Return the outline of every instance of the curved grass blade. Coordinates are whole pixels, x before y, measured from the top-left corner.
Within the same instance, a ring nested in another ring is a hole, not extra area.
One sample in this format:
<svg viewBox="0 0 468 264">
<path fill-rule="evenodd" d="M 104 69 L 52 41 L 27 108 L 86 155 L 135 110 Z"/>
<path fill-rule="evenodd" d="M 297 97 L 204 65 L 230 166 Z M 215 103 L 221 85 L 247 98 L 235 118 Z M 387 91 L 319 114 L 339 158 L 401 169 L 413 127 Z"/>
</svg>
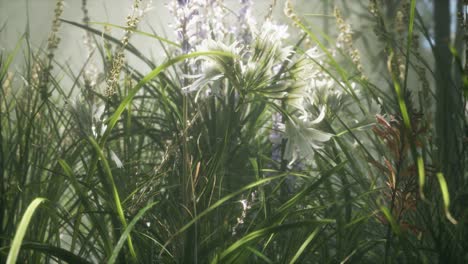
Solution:
<svg viewBox="0 0 468 264">
<path fill-rule="evenodd" d="M 35 198 L 30 204 L 26 210 L 20 222 L 12 243 L 7 259 L 6 264 L 12 264 L 16 263 L 16 262 L 22 242 L 32 217 L 39 205 L 47 200 L 44 198 Z"/>
<path fill-rule="evenodd" d="M 181 45 L 165 38 L 163 38 L 154 34 L 152 34 L 145 32 L 137 30 L 130 29 L 127 27 L 104 22 L 90 22 L 90 24 L 94 24 L 107 26 L 121 29 L 126 30 L 130 30 L 135 33 L 148 37 L 156 39 L 160 41 L 177 47 L 181 47 Z"/>
<path fill-rule="evenodd" d="M 264 261 L 269 264 L 273 264 L 274 262 L 272 261 L 266 256 L 258 250 L 252 247 L 247 247 L 247 250 L 251 251 L 254 254 L 260 258 Z"/>
<path fill-rule="evenodd" d="M 77 27 L 81 28 L 90 32 L 107 40 L 116 44 L 117 45 L 121 46 L 122 44 L 120 40 L 113 37 L 103 32 L 85 25 L 75 22 L 62 19 L 59 20 L 61 21 Z M 124 48 L 133 54 L 144 62 L 151 67 L 153 67 L 154 63 L 145 56 L 134 46 L 130 43 L 128 43 Z"/>
<path fill-rule="evenodd" d="M 290 262 L 290 264 L 292 264 L 296 263 L 299 258 L 307 247 L 312 241 L 316 236 L 320 230 L 320 229 L 318 226 L 307 238 L 300 247 Z"/>
<path fill-rule="evenodd" d="M 159 202 L 153 202 L 140 210 L 137 214 L 132 220 L 121 235 L 121 236 L 111 255 L 109 259 L 108 264 L 112 264 L 116 261 L 120 251 L 124 243 L 127 239 L 128 236 L 129 238 L 130 233 L 135 225 L 146 212 L 147 211 Z"/>
<path fill-rule="evenodd" d="M 90 264 L 92 263 L 81 257 L 76 255 L 73 253 L 62 248 L 57 247 L 33 242 L 26 242 L 22 244 L 22 249 L 27 249 L 36 251 L 47 254 L 47 255 L 52 256 L 60 260 L 64 261 L 68 263 L 85 264 Z"/>
<path fill-rule="evenodd" d="M 442 196 L 444 204 L 444 212 L 445 210 L 446 217 L 452 224 L 456 224 L 458 223 L 452 216 L 449 210 L 450 204 L 450 197 L 448 189 L 448 186 L 444 176 L 443 173 L 437 173 L 437 179 L 438 179 L 442 194 Z"/>
<path fill-rule="evenodd" d="M 237 250 L 242 248 L 248 243 L 262 237 L 275 233 L 287 230 L 304 227 L 312 225 L 333 223 L 336 221 L 333 219 L 319 219 L 321 220 L 299 222 L 291 223 L 280 225 L 275 225 L 257 230 L 254 231 L 246 235 L 234 243 L 220 254 L 219 260 L 222 260 Z"/>
<path fill-rule="evenodd" d="M 103 166 L 107 179 L 109 186 L 106 186 L 112 193 L 114 200 L 114 204 L 116 209 L 123 228 L 126 229 L 127 227 L 127 223 L 125 217 L 117 188 L 115 184 L 109 164 L 107 161 L 101 148 L 96 141 L 92 137 L 88 137 L 88 139 L 94 148 Z M 136 254 L 133 245 L 132 240 L 130 235 L 128 235 L 127 239 L 130 253 L 132 258 L 136 260 Z M 105 184 L 107 183 L 102 183 Z"/>
</svg>

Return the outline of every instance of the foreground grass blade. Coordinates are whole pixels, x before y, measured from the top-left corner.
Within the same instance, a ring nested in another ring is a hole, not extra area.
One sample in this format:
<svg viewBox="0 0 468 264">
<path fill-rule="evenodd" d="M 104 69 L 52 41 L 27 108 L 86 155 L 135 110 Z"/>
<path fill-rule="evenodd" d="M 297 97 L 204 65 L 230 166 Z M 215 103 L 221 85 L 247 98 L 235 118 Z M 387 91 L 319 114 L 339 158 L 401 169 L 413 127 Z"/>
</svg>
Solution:
<svg viewBox="0 0 468 264">
<path fill-rule="evenodd" d="M 23 239 L 27 230 L 32 217 L 39 205 L 47 200 L 44 198 L 35 198 L 30 204 L 26 210 L 20 222 L 13 240 L 7 259 L 6 264 L 12 264 L 16 263 L 16 262 Z"/>
<path fill-rule="evenodd" d="M 73 253 L 64 249 L 57 247 L 43 244 L 39 243 L 27 242 L 22 244 L 22 249 L 28 249 L 36 251 L 55 257 L 60 260 L 62 260 L 68 263 L 79 264 L 90 264 L 92 263 L 81 257 L 76 255 Z"/>
<path fill-rule="evenodd" d="M 307 226 L 314 225 L 320 225 L 333 223 L 336 221 L 333 219 L 319 219 L 321 220 L 299 222 L 287 224 L 279 225 L 275 225 L 257 230 L 254 231 L 244 236 L 234 243 L 224 251 L 220 255 L 219 259 L 223 264 L 222 260 L 230 255 L 236 251 L 243 248 L 247 244 L 257 239 L 271 234 L 288 230 L 295 229 Z"/>
<path fill-rule="evenodd" d="M 158 203 L 159 202 L 155 202 L 148 205 L 139 211 L 137 214 L 132 220 L 122 234 L 109 259 L 108 264 L 114 264 L 116 260 L 123 245 L 135 225 L 148 210 Z"/>
<path fill-rule="evenodd" d="M 125 229 L 127 228 L 127 224 L 120 199 L 117 187 L 114 181 L 110 167 L 104 154 L 102 150 L 96 141 L 92 137 L 88 137 L 89 140 L 97 153 L 104 168 L 104 171 L 106 175 L 109 186 L 106 187 L 112 192 L 114 200 L 114 204 L 121 222 L 123 228 Z M 133 245 L 132 240 L 130 235 L 128 235 L 127 238 L 130 253 L 133 259 L 136 260 L 136 254 Z M 105 184 L 107 183 L 102 183 Z"/>
<path fill-rule="evenodd" d="M 320 227 L 317 227 L 307 238 L 303 243 L 290 262 L 290 264 L 296 263 L 299 258 L 310 243 L 315 237 L 320 230 Z"/>
</svg>

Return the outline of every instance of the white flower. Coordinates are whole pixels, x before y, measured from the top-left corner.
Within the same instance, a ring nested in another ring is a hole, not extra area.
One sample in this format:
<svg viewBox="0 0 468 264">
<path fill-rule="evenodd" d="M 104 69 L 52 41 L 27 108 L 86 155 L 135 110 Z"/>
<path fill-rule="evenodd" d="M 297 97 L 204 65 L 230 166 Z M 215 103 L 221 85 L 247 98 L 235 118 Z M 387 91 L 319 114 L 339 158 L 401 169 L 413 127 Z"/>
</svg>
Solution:
<svg viewBox="0 0 468 264">
<path fill-rule="evenodd" d="M 288 138 L 285 153 L 285 159 L 290 160 L 289 165 L 291 165 L 300 157 L 306 157 L 311 156 L 316 149 L 320 149 L 324 143 L 330 140 L 333 135 L 329 133 L 320 130 L 315 126 L 325 119 L 326 108 L 322 106 L 319 116 L 313 120 L 309 120 L 309 116 L 304 116 L 294 119 L 289 119 L 286 123 L 286 134 Z"/>
</svg>

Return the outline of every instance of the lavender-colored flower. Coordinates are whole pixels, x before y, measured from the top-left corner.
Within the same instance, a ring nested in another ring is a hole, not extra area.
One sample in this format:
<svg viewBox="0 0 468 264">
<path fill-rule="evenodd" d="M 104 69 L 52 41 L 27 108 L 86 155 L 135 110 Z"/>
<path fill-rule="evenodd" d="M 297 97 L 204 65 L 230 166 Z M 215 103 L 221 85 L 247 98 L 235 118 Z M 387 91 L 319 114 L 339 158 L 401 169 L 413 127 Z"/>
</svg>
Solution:
<svg viewBox="0 0 468 264">
<path fill-rule="evenodd" d="M 236 30 L 236 37 L 240 40 L 242 44 L 247 45 L 248 45 L 253 41 L 253 37 L 252 28 L 255 28 L 256 24 L 256 19 L 252 16 L 251 12 L 252 2 L 251 0 L 240 0 L 241 4 L 241 7 L 239 11 L 238 18 L 239 26 Z"/>
<path fill-rule="evenodd" d="M 209 0 L 174 0 L 169 7 L 171 12 L 175 17 L 176 21 L 174 26 L 179 41 L 182 47 L 182 53 L 186 54 L 190 52 L 205 39 L 212 39 L 222 41 L 225 36 L 227 31 L 223 23 L 226 13 L 220 2 L 221 1 Z"/>
</svg>

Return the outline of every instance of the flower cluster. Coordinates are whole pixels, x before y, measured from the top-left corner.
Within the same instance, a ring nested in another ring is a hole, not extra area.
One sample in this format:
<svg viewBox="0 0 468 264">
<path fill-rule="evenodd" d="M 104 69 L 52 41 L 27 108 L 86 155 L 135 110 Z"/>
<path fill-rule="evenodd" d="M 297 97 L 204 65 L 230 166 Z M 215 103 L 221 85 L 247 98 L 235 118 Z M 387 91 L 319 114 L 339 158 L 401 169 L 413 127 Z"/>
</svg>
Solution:
<svg viewBox="0 0 468 264">
<path fill-rule="evenodd" d="M 224 19 L 226 15 L 226 12 L 220 1 L 212 0 L 199 0 L 181 1 L 173 0 L 169 7 L 170 11 L 174 16 L 176 20 L 174 26 L 177 36 L 182 48 L 182 53 L 186 54 L 194 50 L 197 45 L 201 44 L 201 41 L 205 39 L 211 39 L 219 41 L 223 41 L 228 31 L 225 26 Z"/>
<path fill-rule="evenodd" d="M 248 210 L 251 209 L 251 205 L 256 201 L 257 197 L 256 198 L 257 194 L 255 190 L 254 192 L 251 193 L 249 199 L 243 199 L 238 201 L 242 206 L 242 211 L 240 217 L 237 218 L 237 222 L 232 228 L 232 234 L 233 236 L 237 234 L 238 230 L 244 223 L 245 219 L 246 219 Z"/>
</svg>

